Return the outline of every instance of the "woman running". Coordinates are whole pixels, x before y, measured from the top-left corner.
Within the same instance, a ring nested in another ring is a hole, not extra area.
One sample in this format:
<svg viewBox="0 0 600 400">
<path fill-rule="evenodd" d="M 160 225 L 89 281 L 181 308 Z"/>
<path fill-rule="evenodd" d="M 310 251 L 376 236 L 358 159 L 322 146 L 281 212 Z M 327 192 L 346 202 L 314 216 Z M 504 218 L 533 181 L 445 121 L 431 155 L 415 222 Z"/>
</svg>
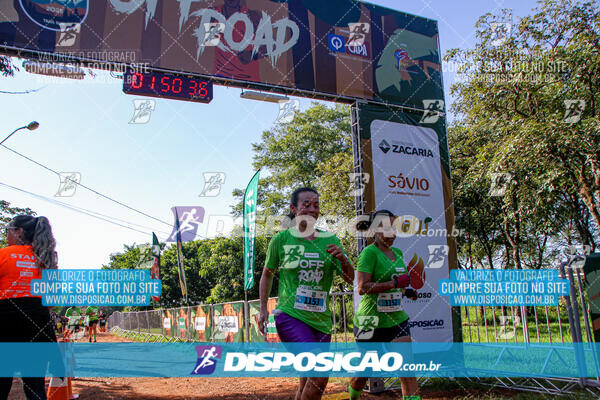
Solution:
<svg viewBox="0 0 600 400">
<path fill-rule="evenodd" d="M 357 263 L 357 282 L 358 292 L 362 297 L 354 319 L 354 330 L 356 342 L 411 342 L 408 316 L 401 306 L 401 300 L 402 296 L 416 300 L 417 294 L 413 289 L 409 289 L 410 281 L 401 250 L 392 246 L 396 237 L 394 227 L 395 215 L 386 209 L 369 214 L 369 221 L 362 221 L 357 224 L 357 231 L 367 231 L 368 237 L 374 238 L 374 242 L 362 250 Z M 368 378 L 364 377 L 352 377 L 349 387 L 350 400 L 358 400 Z M 416 395 L 418 387 L 416 377 L 400 377 L 403 396 Z"/>
<path fill-rule="evenodd" d="M 319 197 L 317 192 L 310 188 L 299 188 L 292 193 L 290 204 L 292 223 L 290 228 L 275 235 L 269 243 L 265 264 L 260 282 L 260 305 L 259 330 L 264 334 L 268 316 L 267 302 L 271 291 L 275 270 L 280 269 L 277 309 L 274 312 L 277 331 L 282 342 L 331 342 L 332 319 L 328 295 L 332 284 L 334 273 L 341 274 L 345 281 L 352 284 L 354 275 L 354 270 L 342 248 L 339 240 L 335 235 L 313 228 L 319 216 Z M 328 377 L 301 377 L 295 400 L 305 400 L 320 399 L 328 381 Z"/>
<path fill-rule="evenodd" d="M 3 327 L 0 331 L 0 342 L 57 342 L 48 308 L 42 305 L 41 297 L 35 297 L 30 294 L 31 279 L 42 279 L 42 269 L 56 269 L 55 242 L 48 219 L 44 217 L 34 217 L 26 215 L 19 215 L 12 219 L 6 228 L 7 247 L 0 249 L 0 313 Z M 27 399 L 46 399 L 45 377 L 22 377 L 23 387 Z M 11 389 L 13 377 L 0 377 L 0 399 L 6 399 Z M 36 360 L 37 363 L 45 360 Z"/>
</svg>

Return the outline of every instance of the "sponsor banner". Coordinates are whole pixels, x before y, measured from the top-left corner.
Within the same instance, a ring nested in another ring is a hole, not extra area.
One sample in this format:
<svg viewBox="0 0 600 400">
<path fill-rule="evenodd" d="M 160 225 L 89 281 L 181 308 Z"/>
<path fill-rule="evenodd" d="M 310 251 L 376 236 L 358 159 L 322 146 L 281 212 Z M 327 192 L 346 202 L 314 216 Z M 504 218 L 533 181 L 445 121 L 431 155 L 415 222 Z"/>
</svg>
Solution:
<svg viewBox="0 0 600 400">
<path fill-rule="evenodd" d="M 174 336 L 177 331 L 175 324 L 175 320 L 176 310 L 171 310 L 167 309 L 162 311 L 163 330 L 163 334 L 170 337 Z M 127 329 L 127 327 L 124 328 Z"/>
<path fill-rule="evenodd" d="M 278 342 L 280 341 L 275 324 L 275 320 L 273 312 L 277 305 L 277 298 L 269 298 L 267 305 L 269 314 L 268 319 L 266 336 L 260 333 L 258 327 L 258 321 L 260 313 L 260 300 L 250 301 L 248 302 L 249 306 L 250 324 L 250 342 Z"/>
<path fill-rule="evenodd" d="M 243 302 L 239 302 L 235 303 L 230 303 L 213 306 L 214 324 L 215 322 L 212 341 L 217 342 L 242 342 L 244 338 L 243 329 L 244 324 L 243 321 Z"/>
<path fill-rule="evenodd" d="M 190 318 L 190 308 L 180 308 L 176 310 L 177 334 L 177 336 L 182 339 L 187 339 L 191 338 L 192 331 L 191 327 Z"/>
<path fill-rule="evenodd" d="M 381 101 L 421 108 L 423 99 L 442 98 L 441 63 L 436 21 L 354 0 L 311 1 L 233 0 L 138 0 L 134 1 L 112 0 L 76 1 L 20 0 L 0 2 L 0 46 L 52 53 L 51 57 L 69 57 L 73 60 L 96 60 L 113 64 L 120 63 L 200 75 L 246 87 L 254 85 L 258 88 L 273 86 L 331 97 L 341 96 Z"/>
<path fill-rule="evenodd" d="M 251 290 L 254 285 L 255 242 L 256 230 L 256 216 L 258 197 L 259 170 L 255 174 L 249 183 L 246 190 L 243 201 L 243 221 L 244 243 L 244 291 Z"/>
<path fill-rule="evenodd" d="M 597 367 L 594 351 L 600 352 L 600 344 L 578 343 L 542 344 L 526 343 L 463 344 L 454 342 L 448 350 L 448 343 L 227 343 L 190 343 L 0 343 L 0 351 L 8 362 L 0 363 L 0 376 L 45 376 L 47 364 L 39 360 L 48 361 L 52 372 L 61 376 L 94 377 L 189 377 L 193 376 L 216 377 L 282 377 L 315 376 L 347 377 L 356 376 L 385 377 L 393 376 L 478 377 L 593 377 Z M 65 373 L 63 356 L 66 352 L 74 358 L 73 369 Z"/>
<path fill-rule="evenodd" d="M 191 319 L 194 325 L 193 334 L 192 338 L 199 341 L 204 342 L 208 342 L 211 338 L 212 329 L 213 323 L 212 325 L 210 306 L 198 306 L 192 307 L 191 314 Z"/>
<path fill-rule="evenodd" d="M 373 106 L 360 106 L 359 116 L 363 153 L 363 170 L 372 176 L 366 187 L 365 196 L 367 203 L 366 212 L 387 208 L 399 217 L 395 220 L 397 235 L 394 245 L 402 251 L 410 278 L 410 287 L 416 290 L 419 296 L 416 301 L 404 299 L 403 306 L 413 324 L 411 332 L 412 339 L 419 342 L 454 341 L 452 309 L 448 299 L 438 295 L 438 284 L 441 279 L 448 279 L 451 262 L 455 260 L 454 243 L 449 235 L 432 235 L 431 232 L 453 232 L 453 221 L 449 175 L 447 169 L 447 148 L 445 144 L 445 127 L 442 119 L 436 120 L 437 124 L 419 125 L 418 116 Z"/>
<path fill-rule="evenodd" d="M 43 270 L 41 279 L 31 280 L 31 290 L 32 296 L 41 296 L 43 306 L 145 306 L 149 305 L 151 296 L 159 296 L 162 288 L 160 280 L 151 279 L 149 270 L 118 270 L 58 269 L 56 270 Z"/>
</svg>

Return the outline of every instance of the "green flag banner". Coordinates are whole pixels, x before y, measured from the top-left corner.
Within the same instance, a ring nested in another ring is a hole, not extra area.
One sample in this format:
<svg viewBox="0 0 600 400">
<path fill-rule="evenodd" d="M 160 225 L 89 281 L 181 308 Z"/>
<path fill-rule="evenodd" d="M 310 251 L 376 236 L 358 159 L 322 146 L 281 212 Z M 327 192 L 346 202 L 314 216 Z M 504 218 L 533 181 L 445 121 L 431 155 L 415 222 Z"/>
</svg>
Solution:
<svg viewBox="0 0 600 400">
<path fill-rule="evenodd" d="M 249 290 L 253 288 L 254 284 L 254 272 L 255 250 L 256 222 L 256 212 L 259 176 L 260 170 L 255 173 L 255 174 L 248 185 L 244 196 L 243 211 L 244 252 L 244 289 Z"/>
</svg>

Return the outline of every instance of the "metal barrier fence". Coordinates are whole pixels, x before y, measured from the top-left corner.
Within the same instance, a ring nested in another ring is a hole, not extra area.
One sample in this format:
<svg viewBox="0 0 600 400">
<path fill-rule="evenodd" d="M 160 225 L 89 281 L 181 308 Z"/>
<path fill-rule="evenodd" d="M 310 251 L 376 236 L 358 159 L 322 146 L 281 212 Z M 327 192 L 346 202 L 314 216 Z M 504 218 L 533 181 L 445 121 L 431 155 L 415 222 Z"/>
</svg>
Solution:
<svg viewBox="0 0 600 400">
<path fill-rule="evenodd" d="M 511 306 L 504 307 L 482 306 L 460 307 L 464 343 L 508 344 L 513 343 L 584 343 L 584 352 L 588 352 L 594 357 L 592 344 L 593 340 L 587 296 L 582 271 L 572 269 L 568 263 L 560 265 L 560 276 L 569 280 L 570 294 L 560 298 L 559 306 Z M 165 340 L 176 341 L 238 342 L 279 341 L 271 314 L 266 338 L 258 332 L 259 300 L 251 300 L 245 308 L 243 301 L 227 303 L 138 312 L 115 312 L 108 318 L 108 327 L 129 335 L 136 331 L 140 339 L 147 341 Z M 551 394 L 571 393 L 576 387 L 583 388 L 596 395 L 600 395 L 600 360 L 596 359 L 596 371 L 588 371 L 591 378 L 534 378 L 520 379 L 501 377 L 490 379 L 478 380 L 478 384 L 504 388 Z M 354 342 L 352 319 L 354 315 L 352 292 L 336 292 L 331 294 L 333 329 L 332 342 Z M 386 380 L 370 380 L 370 387 L 373 392 L 399 388 L 399 378 L 390 378 Z M 269 313 L 275 308 L 276 297 L 269 300 Z M 477 378 L 464 378 L 471 381 Z M 426 382 L 429 378 L 420 380 Z"/>
</svg>

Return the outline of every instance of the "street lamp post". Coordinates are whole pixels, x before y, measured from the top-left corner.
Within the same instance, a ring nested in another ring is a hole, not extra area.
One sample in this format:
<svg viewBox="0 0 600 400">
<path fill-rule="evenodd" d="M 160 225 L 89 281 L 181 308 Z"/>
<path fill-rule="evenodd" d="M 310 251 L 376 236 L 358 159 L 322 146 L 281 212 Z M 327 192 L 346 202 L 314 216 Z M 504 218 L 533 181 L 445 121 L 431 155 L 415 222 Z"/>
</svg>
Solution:
<svg viewBox="0 0 600 400">
<path fill-rule="evenodd" d="M 28 125 L 20 127 L 16 129 L 10 134 L 0 142 L 0 146 L 1 145 L 16 132 L 22 129 L 34 130 L 38 128 L 39 127 L 39 123 L 37 121 L 33 121 L 28 124 Z"/>
</svg>

